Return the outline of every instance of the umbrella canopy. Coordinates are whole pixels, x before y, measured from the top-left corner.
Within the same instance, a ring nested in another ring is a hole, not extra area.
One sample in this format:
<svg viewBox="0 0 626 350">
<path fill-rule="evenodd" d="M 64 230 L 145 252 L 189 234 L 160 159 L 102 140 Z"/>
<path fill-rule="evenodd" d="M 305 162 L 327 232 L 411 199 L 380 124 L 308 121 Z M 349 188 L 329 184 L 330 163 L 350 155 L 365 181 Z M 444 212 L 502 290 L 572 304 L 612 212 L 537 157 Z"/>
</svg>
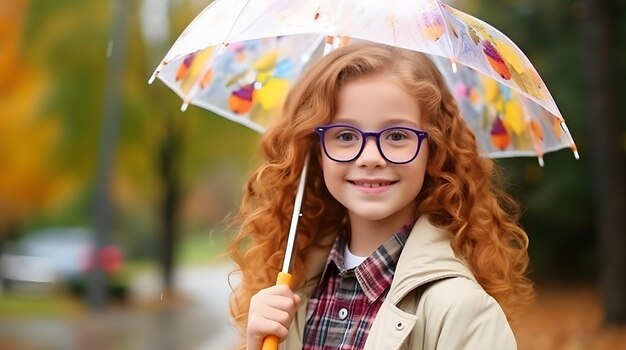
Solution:
<svg viewBox="0 0 626 350">
<path fill-rule="evenodd" d="M 321 54 L 320 45 L 325 41 L 327 48 L 336 47 L 350 39 L 365 40 L 417 51 L 444 58 L 435 60 L 458 101 L 461 112 L 474 132 L 483 151 L 490 157 L 537 156 L 542 166 L 544 153 L 568 147 L 578 156 L 575 144 L 557 106 L 537 71 L 518 47 L 502 33 L 480 20 L 435 0 L 344 0 L 338 1 L 252 0 L 217 0 L 207 7 L 191 22 L 166 55 L 151 79 L 158 77 L 183 98 L 183 110 L 192 103 L 262 132 L 275 116 L 289 87 L 309 62 Z"/>
</svg>

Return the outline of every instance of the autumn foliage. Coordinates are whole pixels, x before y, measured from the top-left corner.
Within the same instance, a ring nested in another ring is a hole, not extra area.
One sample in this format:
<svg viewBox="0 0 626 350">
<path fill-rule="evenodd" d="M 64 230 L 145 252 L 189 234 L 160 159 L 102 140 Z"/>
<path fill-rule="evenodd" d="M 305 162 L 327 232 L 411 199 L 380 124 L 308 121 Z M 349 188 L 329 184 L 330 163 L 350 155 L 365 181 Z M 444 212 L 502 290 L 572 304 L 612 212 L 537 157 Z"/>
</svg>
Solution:
<svg viewBox="0 0 626 350">
<path fill-rule="evenodd" d="M 50 167 L 52 152 L 60 134 L 60 126 L 56 120 L 40 113 L 39 105 L 47 91 L 48 81 L 41 71 L 28 63 L 22 44 L 24 15 L 28 0 L 3 0 L 0 11 L 0 154 L 0 236 L 6 233 L 21 220 L 39 210 L 49 208 L 67 192 L 68 187 L 65 180 Z"/>
</svg>

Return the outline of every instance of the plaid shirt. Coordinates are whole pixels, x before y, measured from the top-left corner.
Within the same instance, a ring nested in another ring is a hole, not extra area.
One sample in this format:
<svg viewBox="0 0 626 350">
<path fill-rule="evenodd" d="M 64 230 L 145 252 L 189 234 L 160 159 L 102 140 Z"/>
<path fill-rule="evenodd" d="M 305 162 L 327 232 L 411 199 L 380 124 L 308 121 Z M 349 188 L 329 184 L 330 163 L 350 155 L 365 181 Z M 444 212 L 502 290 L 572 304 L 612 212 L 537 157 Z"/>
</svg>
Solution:
<svg viewBox="0 0 626 350">
<path fill-rule="evenodd" d="M 343 254 L 347 239 L 346 234 L 340 234 L 334 244 L 331 250 L 317 290 L 307 305 L 307 320 L 304 333 L 304 343 L 303 350 L 328 350 L 332 349 L 353 350 L 363 349 L 372 323 L 388 292 L 395 272 L 396 265 L 407 238 L 415 221 L 412 221 L 384 243 L 364 261 L 358 266 L 352 269 L 344 271 L 344 258 Z"/>
</svg>

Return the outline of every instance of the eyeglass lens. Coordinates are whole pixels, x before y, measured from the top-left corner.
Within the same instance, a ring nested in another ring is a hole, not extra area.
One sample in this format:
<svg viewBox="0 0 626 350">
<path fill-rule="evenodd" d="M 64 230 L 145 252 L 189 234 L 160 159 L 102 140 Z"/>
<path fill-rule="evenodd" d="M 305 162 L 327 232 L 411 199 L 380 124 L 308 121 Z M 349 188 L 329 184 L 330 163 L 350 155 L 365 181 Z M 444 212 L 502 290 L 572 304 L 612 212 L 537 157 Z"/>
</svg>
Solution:
<svg viewBox="0 0 626 350">
<path fill-rule="evenodd" d="M 403 163 L 412 160 L 415 156 L 420 145 L 420 138 L 417 132 L 409 128 L 397 127 L 389 128 L 377 133 L 365 133 L 356 128 L 345 126 L 331 126 L 326 129 L 323 139 L 325 150 L 330 158 L 342 162 L 350 161 L 358 157 L 361 153 L 368 136 L 373 136 L 377 138 L 378 147 L 384 158 L 395 163 Z"/>
</svg>

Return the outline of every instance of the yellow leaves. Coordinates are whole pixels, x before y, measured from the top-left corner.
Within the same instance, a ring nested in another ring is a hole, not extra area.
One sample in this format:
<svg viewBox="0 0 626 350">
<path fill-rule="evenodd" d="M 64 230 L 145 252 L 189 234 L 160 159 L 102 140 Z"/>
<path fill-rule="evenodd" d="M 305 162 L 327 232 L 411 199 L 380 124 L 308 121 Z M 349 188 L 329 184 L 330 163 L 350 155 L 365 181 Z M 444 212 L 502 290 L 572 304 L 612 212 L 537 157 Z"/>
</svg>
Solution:
<svg viewBox="0 0 626 350">
<path fill-rule="evenodd" d="M 491 103 L 495 103 L 499 98 L 500 100 L 500 87 L 498 82 L 492 79 L 485 77 L 483 81 L 484 82 L 485 92 L 485 98 L 486 102 Z"/>
<path fill-rule="evenodd" d="M 193 59 L 193 61 L 185 74 L 180 78 L 184 80 L 181 85 L 181 89 L 185 94 L 189 93 L 193 86 L 197 81 L 204 70 L 208 59 L 210 59 L 213 53 L 212 47 L 199 52 Z"/>
<path fill-rule="evenodd" d="M 526 125 L 523 110 L 518 100 L 510 100 L 504 103 L 504 121 L 508 128 L 508 129 L 512 130 L 515 134 L 520 135 L 526 129 Z"/>
<path fill-rule="evenodd" d="M 0 110 L 2 114 L 0 118 L 0 174 L 0 233 L 9 224 L 35 211 L 52 207 L 72 188 L 73 181 L 68 177 L 63 177 L 51 170 L 49 165 L 54 147 L 61 135 L 60 125 L 57 118 L 39 115 L 39 101 L 43 100 L 48 89 L 48 79 L 39 71 L 27 65 L 20 52 L 21 21 L 22 15 L 0 21 L 0 38 L 7 46 L 0 46 L 0 79 Z M 23 12 L 25 1 L 9 0 L 7 7 L 18 14 Z"/>
<path fill-rule="evenodd" d="M 284 79 L 276 78 L 272 78 L 260 89 L 255 91 L 255 96 L 262 107 L 266 110 L 270 110 L 278 107 L 283 101 L 289 88 L 289 84 L 288 80 Z"/>
<path fill-rule="evenodd" d="M 37 177 L 45 178 L 47 172 L 41 168 L 42 158 L 41 160 L 42 151 L 46 151 L 50 148 L 48 143 L 58 135 L 58 130 L 52 123 L 36 119 L 36 101 L 40 100 L 45 90 L 43 80 L 40 76 L 32 72 L 27 72 L 23 69 L 17 69 L 22 79 L 10 82 L 0 75 L 0 80 L 11 87 L 6 94 L 0 96 L 0 110 L 4 111 L 0 120 L 0 166 L 2 170 L 0 174 L 0 198 L 4 201 L 8 201 L 17 208 L 28 207 L 35 201 L 40 187 Z"/>
<path fill-rule="evenodd" d="M 13 220 L 28 215 L 37 210 L 43 210 L 51 208 L 68 193 L 74 188 L 72 178 L 61 176 L 52 170 L 49 163 L 53 154 L 54 146 L 60 138 L 60 126 L 55 118 L 40 119 L 34 114 L 9 114 L 2 118 L 0 129 L 0 168 L 0 203 L 4 203 L 6 215 L 11 215 Z M 5 101 L 0 101 L 0 108 L 11 107 L 6 109 L 14 111 L 22 107 L 11 106 Z"/>
<path fill-rule="evenodd" d="M 20 64 L 18 54 L 21 43 L 21 31 L 23 23 L 25 2 L 24 0 L 4 0 L 0 8 L 0 94 L 4 94 L 8 90 L 10 82 L 19 78 L 19 71 Z"/>
<path fill-rule="evenodd" d="M 504 123 L 507 129 L 512 131 L 517 135 L 521 135 L 525 130 L 527 128 L 524 115 L 524 111 L 520 103 L 519 99 L 505 99 L 503 95 L 500 83 L 492 79 L 484 78 L 485 98 L 486 103 L 493 105 L 499 113 L 500 112 Z M 510 94 L 515 94 L 511 90 Z"/>
<path fill-rule="evenodd" d="M 278 55 L 278 51 L 276 50 L 271 50 L 262 56 L 253 64 L 253 68 L 258 71 L 264 71 L 270 69 L 276 65 L 276 63 Z"/>
<path fill-rule="evenodd" d="M 514 47 L 509 44 L 502 41 L 495 41 L 495 45 L 502 58 L 512 67 L 514 68 L 516 72 L 521 73 L 525 71 L 526 65 L 521 56 Z"/>
</svg>

